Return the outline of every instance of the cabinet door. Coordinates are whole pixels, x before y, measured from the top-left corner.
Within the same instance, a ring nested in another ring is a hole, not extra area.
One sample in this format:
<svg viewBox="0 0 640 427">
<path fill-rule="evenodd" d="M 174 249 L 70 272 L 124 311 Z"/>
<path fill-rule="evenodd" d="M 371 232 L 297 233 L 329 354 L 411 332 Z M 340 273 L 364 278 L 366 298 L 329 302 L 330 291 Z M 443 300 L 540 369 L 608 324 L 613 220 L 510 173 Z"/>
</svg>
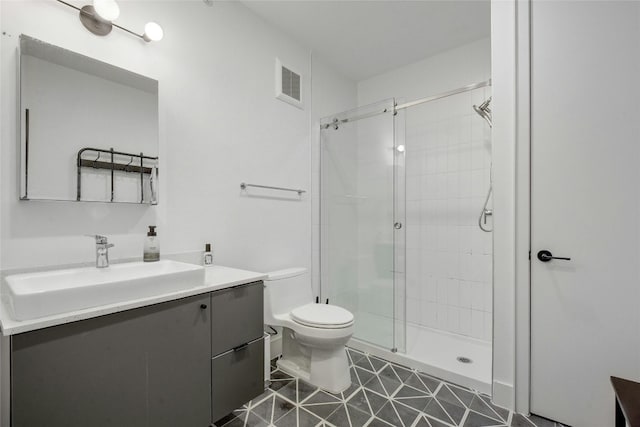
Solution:
<svg viewBox="0 0 640 427">
<path fill-rule="evenodd" d="M 214 356 L 259 338 L 263 335 L 264 322 L 263 311 L 263 282 L 256 282 L 247 285 L 243 285 L 211 293 L 212 317 L 212 355 Z"/>
<path fill-rule="evenodd" d="M 220 354 L 211 360 L 212 370 L 212 421 L 215 422 L 264 392 L 264 339 L 260 338 L 234 350 Z"/>
<path fill-rule="evenodd" d="M 11 379 L 12 393 L 12 426 L 17 427 L 45 425 L 51 427 L 164 426 L 206 427 L 210 421 L 210 340 L 209 295 L 207 294 L 21 334 L 12 337 Z"/>
</svg>

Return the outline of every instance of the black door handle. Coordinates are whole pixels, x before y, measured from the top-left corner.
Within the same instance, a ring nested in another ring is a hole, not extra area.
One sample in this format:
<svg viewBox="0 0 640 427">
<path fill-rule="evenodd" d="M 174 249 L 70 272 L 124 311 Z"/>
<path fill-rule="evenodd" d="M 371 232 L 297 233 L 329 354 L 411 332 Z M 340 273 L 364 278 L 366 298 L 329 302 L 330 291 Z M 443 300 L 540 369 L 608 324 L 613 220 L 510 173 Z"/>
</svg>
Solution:
<svg viewBox="0 0 640 427">
<path fill-rule="evenodd" d="M 554 257 L 552 253 L 550 251 L 546 250 L 542 250 L 537 253 L 537 257 L 540 261 L 544 262 L 548 262 L 552 260 L 553 259 L 562 260 L 566 260 L 568 261 L 572 259 L 568 257 Z"/>
</svg>

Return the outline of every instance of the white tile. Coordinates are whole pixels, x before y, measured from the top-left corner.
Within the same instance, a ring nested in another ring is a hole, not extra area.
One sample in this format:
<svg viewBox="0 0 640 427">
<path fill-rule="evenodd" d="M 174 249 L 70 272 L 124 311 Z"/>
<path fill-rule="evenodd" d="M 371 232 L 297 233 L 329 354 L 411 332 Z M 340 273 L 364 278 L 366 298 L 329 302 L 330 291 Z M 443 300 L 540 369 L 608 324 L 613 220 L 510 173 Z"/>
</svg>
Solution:
<svg viewBox="0 0 640 427">
<path fill-rule="evenodd" d="M 406 304 L 406 317 L 408 322 L 416 323 L 420 323 L 421 319 L 420 306 L 420 301 L 416 299 L 407 299 Z"/>
<path fill-rule="evenodd" d="M 484 311 L 487 312 L 492 312 L 493 300 L 493 286 L 491 282 L 485 282 L 487 283 L 483 283 L 484 295 Z"/>
<path fill-rule="evenodd" d="M 447 279 L 447 304 L 451 306 L 460 306 L 460 284 L 459 280 L 451 278 Z"/>
<path fill-rule="evenodd" d="M 455 198 L 459 197 L 459 177 L 457 172 L 451 172 L 446 174 L 447 183 L 446 186 L 447 198 Z"/>
<path fill-rule="evenodd" d="M 493 337 L 492 336 L 492 313 L 484 313 L 484 330 L 483 339 L 487 341 L 491 341 Z"/>
<path fill-rule="evenodd" d="M 467 281 L 460 281 L 460 288 L 459 307 L 466 308 L 470 309 L 472 305 L 472 297 L 473 299 L 472 290 L 472 283 Z"/>
<path fill-rule="evenodd" d="M 460 333 L 464 335 L 470 336 L 472 331 L 471 328 L 471 309 L 467 308 L 460 308 Z"/>
<path fill-rule="evenodd" d="M 472 252 L 474 227 L 468 226 L 460 226 L 458 229 L 458 243 L 459 241 L 458 249 L 460 253 L 469 254 L 473 253 Z"/>
<path fill-rule="evenodd" d="M 458 179 L 459 178 L 458 184 L 459 188 L 459 193 L 458 191 L 459 197 L 463 198 L 472 196 L 472 176 L 470 170 L 459 171 Z"/>
<path fill-rule="evenodd" d="M 421 301 L 421 318 L 420 323 L 425 326 L 430 327 L 437 327 L 437 303 L 432 302 Z"/>
<path fill-rule="evenodd" d="M 484 336 L 484 313 L 482 311 L 472 310 L 471 315 L 471 335 L 475 338 L 482 339 Z"/>
<path fill-rule="evenodd" d="M 443 278 L 439 278 L 437 281 L 437 300 L 438 304 L 446 305 L 448 300 L 446 299 L 448 298 L 447 279 Z"/>
<path fill-rule="evenodd" d="M 447 329 L 451 332 L 455 333 L 459 333 L 460 329 L 460 310 L 458 307 L 448 306 L 447 311 Z"/>
<path fill-rule="evenodd" d="M 423 300 L 430 302 L 437 302 L 437 291 L 438 287 L 436 278 L 432 276 L 427 276 L 424 282 L 423 295 Z"/>
<path fill-rule="evenodd" d="M 441 329 L 445 329 L 446 331 L 448 319 L 448 313 L 447 306 L 443 304 L 437 304 L 437 327 Z"/>
<path fill-rule="evenodd" d="M 471 304 L 471 309 L 480 311 L 484 310 L 484 291 L 483 284 L 479 282 L 471 282 L 471 293 L 472 297 Z"/>
<path fill-rule="evenodd" d="M 459 255 L 459 274 L 457 277 L 463 280 L 469 281 L 473 280 L 472 269 L 472 255 L 463 253 Z"/>
<path fill-rule="evenodd" d="M 457 146 L 457 141 L 454 146 L 450 146 L 447 151 L 447 170 L 450 172 L 457 172 L 459 169 L 459 153 L 458 155 L 459 150 Z"/>
</svg>

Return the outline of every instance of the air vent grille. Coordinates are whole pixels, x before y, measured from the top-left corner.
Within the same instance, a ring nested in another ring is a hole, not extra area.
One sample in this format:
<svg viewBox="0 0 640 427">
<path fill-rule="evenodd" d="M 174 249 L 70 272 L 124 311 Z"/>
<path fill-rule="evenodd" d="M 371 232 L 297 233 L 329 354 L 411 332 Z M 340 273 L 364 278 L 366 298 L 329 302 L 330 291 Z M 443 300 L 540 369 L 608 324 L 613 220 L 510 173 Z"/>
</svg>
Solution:
<svg viewBox="0 0 640 427">
<path fill-rule="evenodd" d="M 300 75 L 294 72 L 283 66 L 282 69 L 282 93 L 298 101 L 300 101 L 301 88 L 300 87 L 301 80 Z"/>
<path fill-rule="evenodd" d="M 276 87 L 276 97 L 283 101 L 301 109 L 303 108 L 302 96 L 302 77 L 300 73 L 287 66 L 283 65 L 280 60 L 276 58 L 276 79 L 275 83 Z"/>
</svg>

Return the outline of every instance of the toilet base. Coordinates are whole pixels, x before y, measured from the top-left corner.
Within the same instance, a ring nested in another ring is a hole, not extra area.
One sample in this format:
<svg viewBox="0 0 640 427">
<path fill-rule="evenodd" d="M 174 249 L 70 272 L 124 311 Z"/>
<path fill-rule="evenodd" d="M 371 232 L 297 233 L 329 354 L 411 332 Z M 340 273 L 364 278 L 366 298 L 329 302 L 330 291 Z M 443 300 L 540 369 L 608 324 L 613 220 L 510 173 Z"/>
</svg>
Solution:
<svg viewBox="0 0 640 427">
<path fill-rule="evenodd" d="M 334 394 L 340 393 L 348 389 L 351 384 L 351 380 L 347 353 L 345 345 L 333 346 L 328 348 L 308 347 L 297 341 L 291 330 L 285 330 L 283 337 L 283 355 L 277 362 L 277 366 L 284 372 L 290 375 L 301 379 L 321 389 Z"/>
</svg>

